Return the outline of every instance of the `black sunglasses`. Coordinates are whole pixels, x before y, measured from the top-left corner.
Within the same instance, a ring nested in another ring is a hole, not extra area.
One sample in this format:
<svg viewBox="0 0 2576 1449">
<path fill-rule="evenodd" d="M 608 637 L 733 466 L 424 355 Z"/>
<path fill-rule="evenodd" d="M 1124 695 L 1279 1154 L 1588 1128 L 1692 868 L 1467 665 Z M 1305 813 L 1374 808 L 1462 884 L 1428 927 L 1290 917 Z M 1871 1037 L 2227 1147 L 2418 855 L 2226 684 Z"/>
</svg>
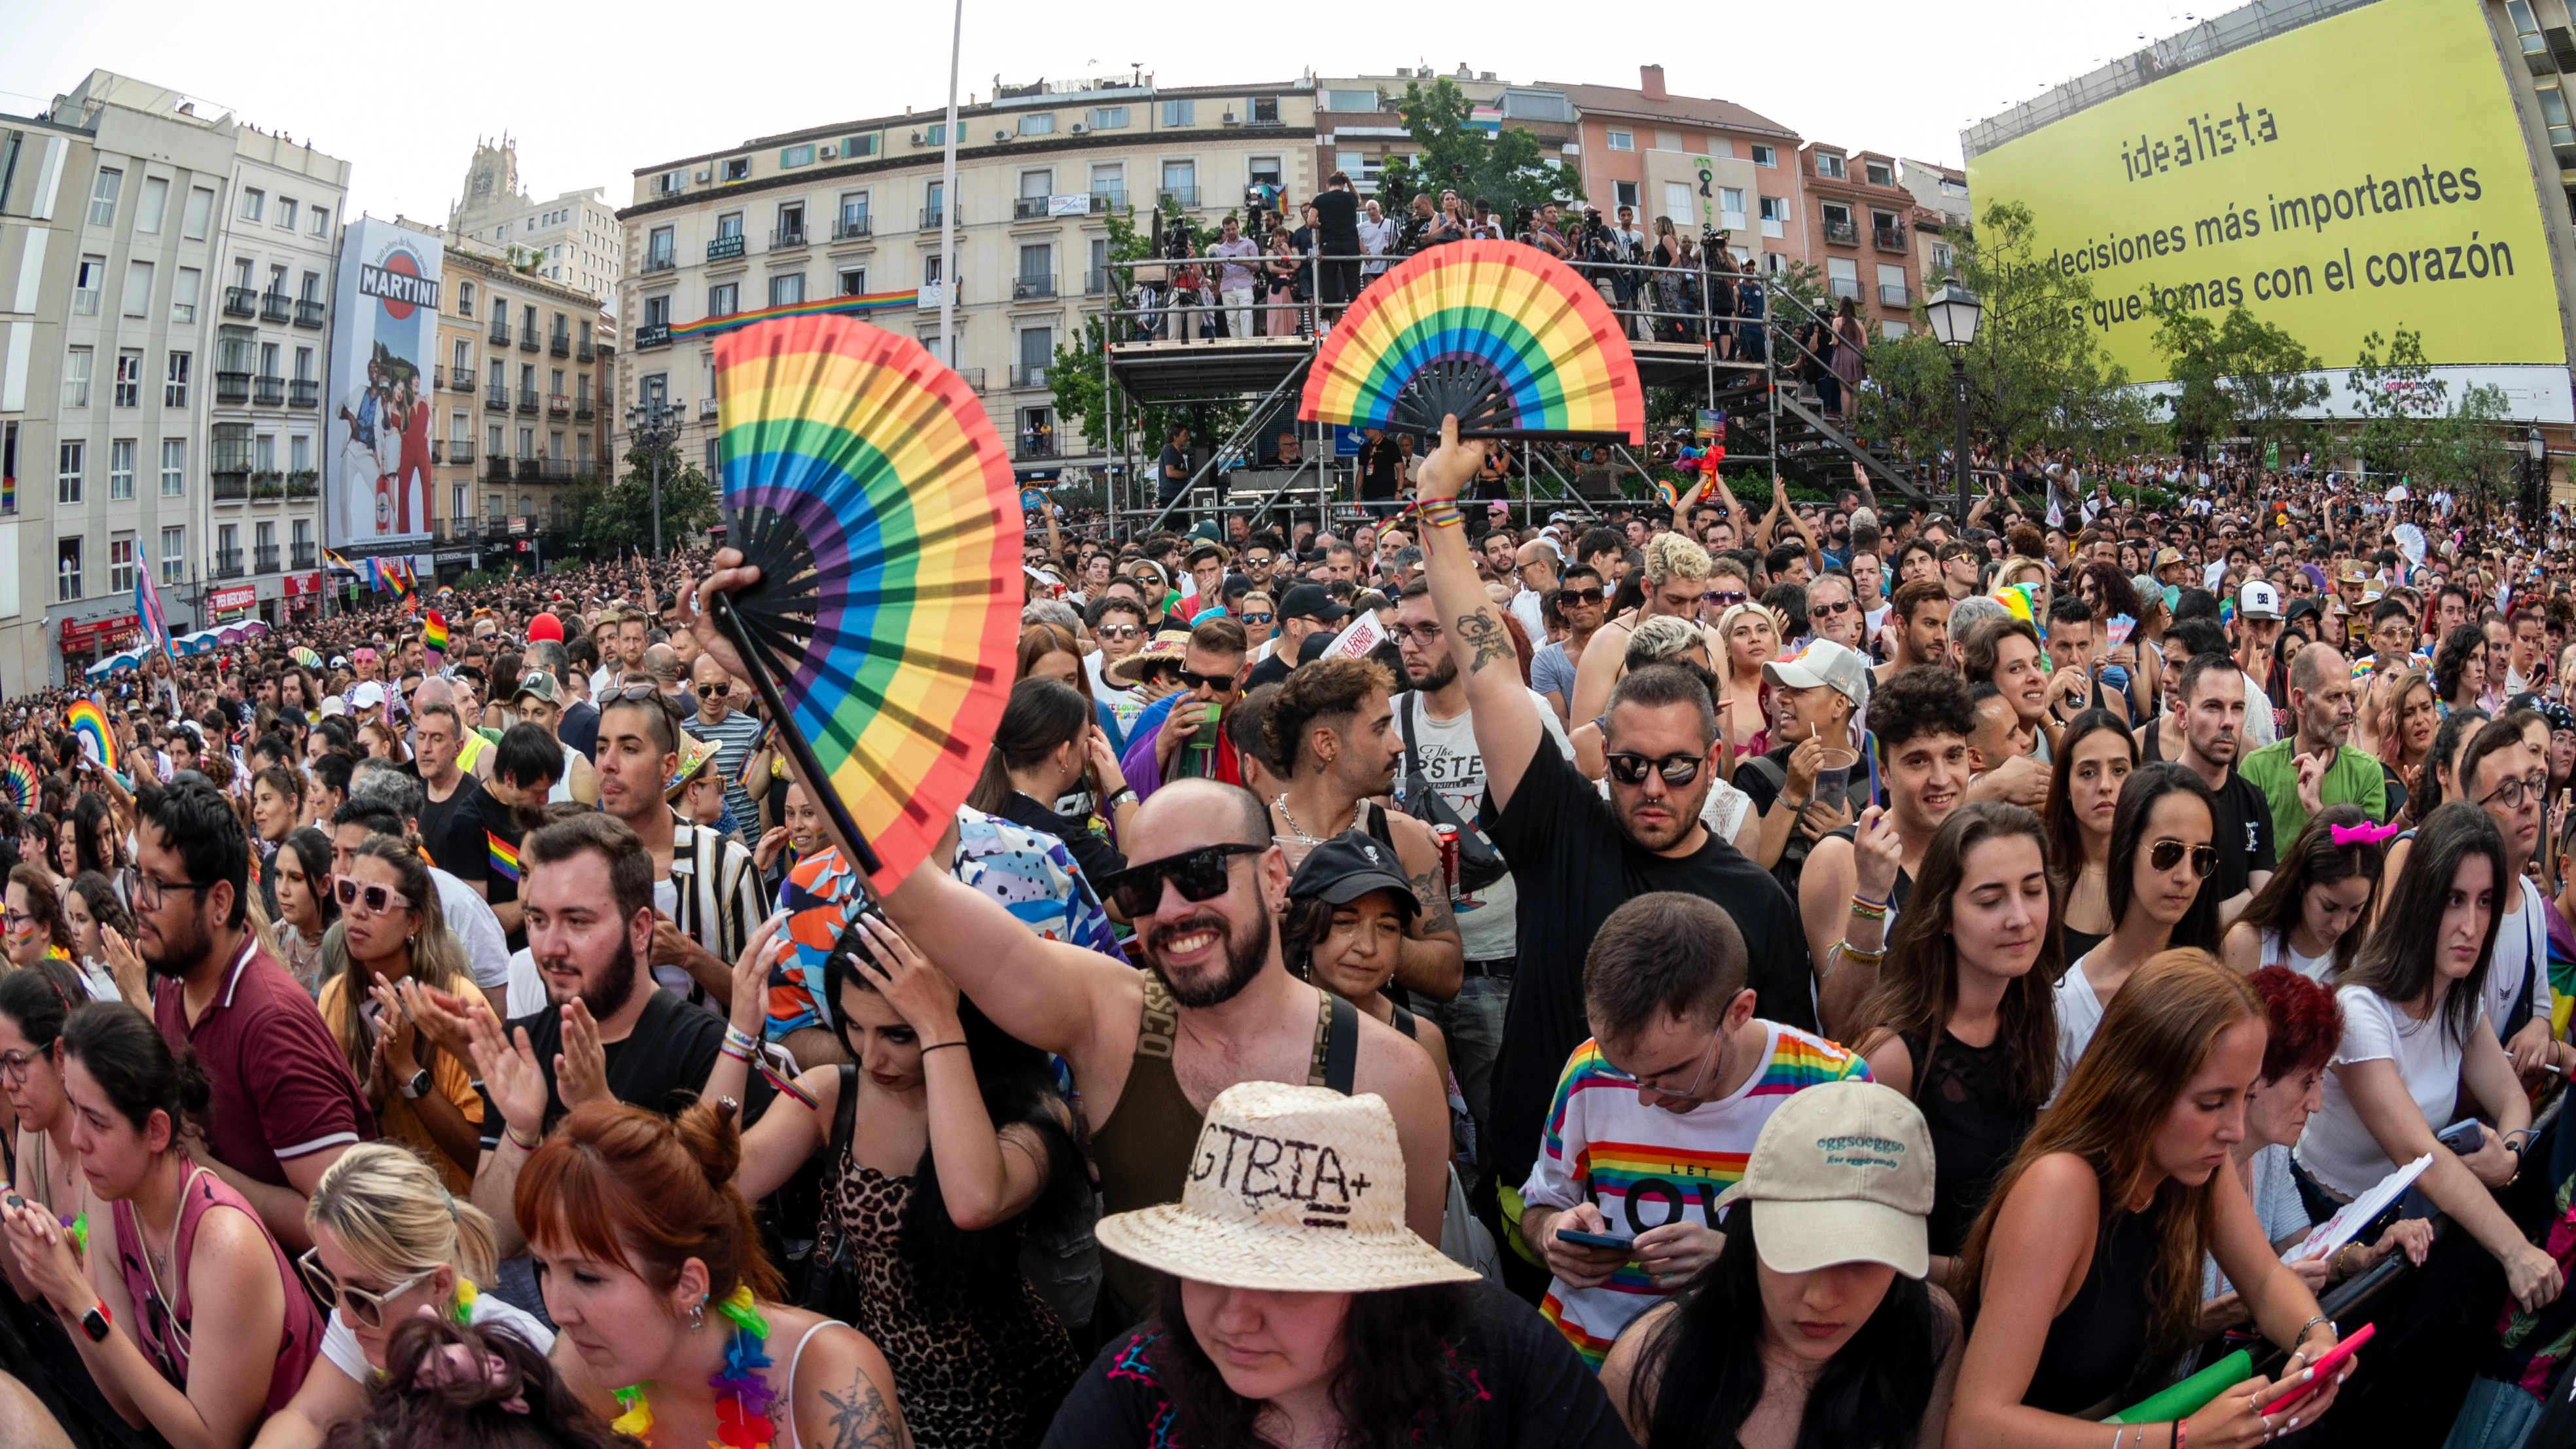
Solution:
<svg viewBox="0 0 2576 1449">
<path fill-rule="evenodd" d="M 1153 861 L 1141 863 L 1104 876 L 1098 884 L 1103 896 L 1113 900 L 1131 920 L 1151 913 L 1159 906 L 1164 880 L 1168 879 L 1189 902 L 1203 902 L 1226 892 L 1231 856 L 1260 854 L 1269 846 L 1234 843 L 1209 846 Z"/>
<path fill-rule="evenodd" d="M 2187 846 L 2180 840 L 2160 839 L 2151 846 L 2148 857 L 2152 870 L 2170 871 L 2181 861 L 2188 849 L 2194 876 L 2202 880 L 2209 879 L 2217 867 L 2217 851 L 2211 844 Z"/>
<path fill-rule="evenodd" d="M 1175 676 L 1185 688 L 1194 689 L 1203 687 L 1221 692 L 1230 691 L 1236 683 L 1236 676 L 1230 673 L 1209 675 L 1199 674 L 1184 667 L 1174 670 Z"/>
<path fill-rule="evenodd" d="M 1633 753 L 1612 753 L 1605 756 L 1608 773 L 1621 783 L 1633 786 L 1642 784 L 1650 771 L 1660 775 L 1666 784 L 1677 786 L 1687 785 L 1694 779 L 1704 763 L 1703 757 L 1691 754 L 1675 754 L 1656 759 Z"/>
<path fill-rule="evenodd" d="M 1591 604 L 1601 602 L 1605 596 L 1601 588 L 1560 590 L 1560 604 L 1569 603 Z"/>
</svg>

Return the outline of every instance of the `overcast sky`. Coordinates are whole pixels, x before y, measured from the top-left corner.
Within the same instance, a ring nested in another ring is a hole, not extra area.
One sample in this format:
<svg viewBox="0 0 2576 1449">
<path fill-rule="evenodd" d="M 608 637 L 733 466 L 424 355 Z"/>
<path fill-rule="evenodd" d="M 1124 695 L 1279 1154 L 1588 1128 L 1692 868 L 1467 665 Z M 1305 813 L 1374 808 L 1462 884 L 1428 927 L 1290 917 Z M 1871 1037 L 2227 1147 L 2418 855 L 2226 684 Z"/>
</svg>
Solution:
<svg viewBox="0 0 2576 1449">
<path fill-rule="evenodd" d="M 524 23 L 477 9 L 319 6 L 272 25 L 204 4 L 141 0 L 112 8 L 10 0 L 0 7 L 0 110 L 29 115 L 98 66 L 173 88 L 353 162 L 352 210 L 444 221 L 479 134 L 516 136 L 523 183 L 538 198 L 597 185 L 623 205 L 636 169 L 766 135 L 890 111 L 944 106 L 950 7 L 792 3 L 742 10 L 661 0 L 530 10 Z M 1145 69 L 1176 86 L 1287 80 L 1302 74 L 1384 74 L 1401 64 L 1494 71 L 1502 79 L 1635 85 L 1640 63 L 1661 62 L 1674 93 L 1733 99 L 1813 139 L 1957 164 L 1960 127 L 2190 24 L 2197 13 L 2176 0 L 1961 0 L 1945 6 L 1870 0 L 1717 9 L 1524 3 L 1454 6 L 1353 39 L 1350 18 L 1389 15 L 1384 7 L 1340 4 L 1183 7 L 967 0 L 960 92 L 989 96 L 997 72 L 1008 83 Z"/>
</svg>

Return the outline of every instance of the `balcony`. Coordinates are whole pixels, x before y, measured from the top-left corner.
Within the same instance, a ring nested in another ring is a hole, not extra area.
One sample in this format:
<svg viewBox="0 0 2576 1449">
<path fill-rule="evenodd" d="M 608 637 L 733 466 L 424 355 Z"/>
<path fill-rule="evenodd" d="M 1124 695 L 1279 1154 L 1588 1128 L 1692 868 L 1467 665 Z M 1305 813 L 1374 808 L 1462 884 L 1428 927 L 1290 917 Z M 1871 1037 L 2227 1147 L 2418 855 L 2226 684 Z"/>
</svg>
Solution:
<svg viewBox="0 0 2576 1449">
<path fill-rule="evenodd" d="M 291 324 L 293 317 L 293 300 L 282 293 L 271 291 L 262 293 L 260 300 L 261 321 L 281 325 Z"/>
<path fill-rule="evenodd" d="M 1847 220 L 1838 222 L 1828 219 L 1822 223 L 1823 238 L 1830 244 L 1856 247 L 1859 243 L 1859 233 L 1856 223 Z"/>
<path fill-rule="evenodd" d="M 782 225 L 773 229 L 769 241 L 769 250 L 774 251 L 806 248 L 810 242 L 808 232 L 801 222 L 790 225 Z"/>
<path fill-rule="evenodd" d="M 236 548 L 229 550 L 217 550 L 211 562 L 210 575 L 216 579 L 231 579 L 245 576 L 243 551 Z"/>
<path fill-rule="evenodd" d="M 266 407 L 276 407 L 285 405 L 286 383 L 284 377 L 261 375 L 255 379 L 255 400 L 258 405 Z"/>
<path fill-rule="evenodd" d="M 959 376 L 972 389 L 978 393 L 985 392 L 985 369 L 977 367 L 955 369 Z"/>
<path fill-rule="evenodd" d="M 868 239 L 872 234 L 872 220 L 865 212 L 854 215 L 845 215 L 836 220 L 833 227 L 832 238 L 833 242 L 841 242 Z"/>
<path fill-rule="evenodd" d="M 1158 210 L 1167 204 L 1175 205 L 1184 210 L 1194 210 L 1200 206 L 1198 188 L 1194 186 L 1159 188 L 1156 193 Z"/>
<path fill-rule="evenodd" d="M 524 414 L 535 414 L 538 410 L 538 394 L 534 388 L 523 387 L 517 391 L 517 411 Z"/>
<path fill-rule="evenodd" d="M 1911 306 L 1910 288 L 1902 284 L 1888 284 L 1882 283 L 1877 288 L 1880 305 L 1893 308 L 1906 308 Z"/>
<path fill-rule="evenodd" d="M 306 541 L 292 544 L 290 569 L 298 570 L 307 570 L 317 567 L 317 546 L 314 542 Z"/>
<path fill-rule="evenodd" d="M 486 460 L 484 475 L 487 482 L 504 483 L 511 481 L 511 464 L 509 459 L 497 455 Z"/>
<path fill-rule="evenodd" d="M 487 339 L 492 346 L 505 347 L 511 342 L 511 329 L 505 318 L 496 314 Z"/>
<path fill-rule="evenodd" d="M 617 352 L 613 344 L 602 342 L 597 345 L 597 354 L 600 361 L 604 363 L 613 359 Z"/>
<path fill-rule="evenodd" d="M 1873 245 L 1876 250 L 1901 253 L 1906 249 L 1905 229 L 1902 221 L 1889 226 L 1877 226 L 1873 228 Z"/>
<path fill-rule="evenodd" d="M 548 457 L 539 460 L 542 466 L 542 481 L 553 483 L 568 483 L 577 476 L 576 463 L 568 459 Z"/>
<path fill-rule="evenodd" d="M 591 341 L 584 339 L 576 350 L 575 359 L 579 364 L 586 365 L 592 364 L 596 358 L 596 351 Z"/>
<path fill-rule="evenodd" d="M 316 469 L 290 470 L 285 476 L 284 496 L 290 500 L 309 500 L 319 496 L 319 474 Z"/>
<path fill-rule="evenodd" d="M 252 375 L 246 371 L 218 371 L 216 375 L 216 399 L 219 404 L 234 405 L 247 405 L 250 400 Z"/>
<path fill-rule="evenodd" d="M 518 344 L 521 350 L 529 352 L 537 352 L 542 346 L 539 331 L 533 326 L 524 326 L 520 331 Z"/>
<path fill-rule="evenodd" d="M 1108 282 L 1108 272 L 1104 269 L 1091 269 L 1084 272 L 1084 294 L 1092 296 L 1105 295 L 1109 289 Z"/>
<path fill-rule="evenodd" d="M 1127 205 L 1126 189 L 1122 186 L 1095 186 L 1090 193 L 1091 200 L 1090 209 L 1093 214 L 1122 209 Z"/>
<path fill-rule="evenodd" d="M 257 315 L 257 293 L 253 288 L 229 286 L 224 289 L 224 314 L 230 317 L 251 318 Z"/>
<path fill-rule="evenodd" d="M 294 325 L 300 328 L 319 329 L 325 325 L 326 307 L 322 301 L 310 299 L 299 299 L 296 304 Z"/>
<path fill-rule="evenodd" d="M 516 462 L 516 480 L 523 483 L 543 481 L 545 460 L 534 458 L 521 458 Z"/>
<path fill-rule="evenodd" d="M 1034 435 L 1024 431 L 1014 444 L 1014 458 L 1021 461 L 1051 459 L 1058 456 L 1056 444 L 1052 434 Z"/>
<path fill-rule="evenodd" d="M 446 454 L 444 461 L 451 465 L 471 466 L 475 459 L 475 443 L 469 439 L 449 439 L 445 444 Z"/>
<path fill-rule="evenodd" d="M 1015 363 L 1008 369 L 1009 386 L 1014 389 L 1047 387 L 1047 370 L 1046 366 L 1032 367 Z"/>
<path fill-rule="evenodd" d="M 280 550 L 276 544 L 258 546 L 254 547 L 254 572 L 258 574 L 268 574 L 280 571 Z"/>
<path fill-rule="evenodd" d="M 568 395 L 557 393 L 549 393 L 547 401 L 547 410 L 549 415 L 555 417 L 564 417 L 570 414 L 570 399 Z"/>
<path fill-rule="evenodd" d="M 920 229 L 925 231 L 942 229 L 944 223 L 943 210 L 937 207 L 925 207 L 920 213 Z M 960 207 L 957 216 L 956 224 L 962 227 L 965 224 Z"/>
<path fill-rule="evenodd" d="M 641 275 L 647 276 L 675 270 L 676 264 L 675 256 L 667 252 L 652 252 L 645 257 L 641 269 Z"/>
<path fill-rule="evenodd" d="M 573 414 L 576 421 L 583 422 L 593 421 L 595 417 L 594 404 L 589 397 L 583 396 L 576 399 Z"/>
<path fill-rule="evenodd" d="M 1049 198 L 1043 195 L 1015 197 L 1013 216 L 1014 221 L 1042 219 L 1049 215 Z"/>
<path fill-rule="evenodd" d="M 312 409 L 319 406 L 319 380 L 298 378 L 290 382 L 289 405 L 301 409 Z"/>
<path fill-rule="evenodd" d="M 1056 279 L 1052 274 L 1042 275 L 1022 275 L 1014 278 L 1012 286 L 1012 300 L 1016 302 L 1052 298 L 1057 295 Z"/>
<path fill-rule="evenodd" d="M 477 389 L 477 379 L 471 368 L 455 367 L 449 370 L 447 386 L 452 390 L 472 395 Z"/>
<path fill-rule="evenodd" d="M 1829 277 L 1827 289 L 1829 296 L 1840 299 L 1859 300 L 1862 295 L 1860 283 L 1855 277 Z"/>
<path fill-rule="evenodd" d="M 246 465 L 232 468 L 219 467 L 210 473 L 212 499 L 217 502 L 244 502 L 250 497 L 250 472 Z"/>
<path fill-rule="evenodd" d="M 743 258 L 746 241 L 741 233 L 716 236 L 706 244 L 706 260 L 710 262 Z"/>
<path fill-rule="evenodd" d="M 572 350 L 571 338 L 569 332 L 556 332 L 549 335 L 548 350 L 550 355 L 557 358 L 570 357 Z"/>
<path fill-rule="evenodd" d="M 669 346 L 669 326 L 667 322 L 640 323 L 636 331 L 634 342 L 637 349 L 659 348 Z"/>
<path fill-rule="evenodd" d="M 485 406 L 488 411 L 499 412 L 508 412 L 509 402 L 506 387 L 496 386 L 485 398 Z"/>
</svg>

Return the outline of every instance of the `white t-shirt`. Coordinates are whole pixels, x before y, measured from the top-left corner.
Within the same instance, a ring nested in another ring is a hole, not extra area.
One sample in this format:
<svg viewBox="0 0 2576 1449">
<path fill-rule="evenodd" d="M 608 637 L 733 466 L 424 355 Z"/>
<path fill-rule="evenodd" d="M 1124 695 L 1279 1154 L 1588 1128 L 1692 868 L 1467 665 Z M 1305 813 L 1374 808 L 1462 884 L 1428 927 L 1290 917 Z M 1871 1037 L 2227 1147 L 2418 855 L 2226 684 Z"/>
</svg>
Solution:
<svg viewBox="0 0 2576 1449">
<path fill-rule="evenodd" d="M 2105 1013 L 2105 1003 L 2100 1000 L 2086 977 L 2085 968 L 2091 956 L 2089 952 L 2067 969 L 2054 988 L 2054 1002 L 2058 1041 L 2058 1062 L 2057 1081 L 2063 1085 L 2099 1027 Z"/>
<path fill-rule="evenodd" d="M 2375 1060 L 2394 1060 L 2406 1089 L 2435 1133 L 2453 1122 L 2463 1051 L 2446 1028 L 2441 1011 L 2421 1022 L 2369 988 L 2348 985 L 2335 992 L 2344 1020 L 2344 1032 L 2332 1066 Z M 2322 1085 L 2323 1108 L 2308 1121 L 2295 1152 L 2299 1165 L 2324 1185 L 2349 1198 L 2369 1189 L 2396 1166 L 2363 1122 L 2335 1072 L 2329 1070 Z"/>
<path fill-rule="evenodd" d="M 2513 1008 L 2513 994 L 2518 985 L 2526 988 L 2536 1019 L 2549 1020 L 2552 1007 L 2547 965 L 2547 904 L 2536 884 L 2524 876 L 2517 881 L 2522 893 L 2522 910 L 2500 918 L 2483 990 L 2483 1007 L 2487 1021 L 2501 1039 Z"/>
<path fill-rule="evenodd" d="M 660 985 L 687 999 L 696 983 L 683 966 L 655 964 L 651 969 L 655 979 Z M 663 916 L 676 921 L 679 909 L 679 896 L 674 882 L 666 875 L 654 882 L 653 908 Z"/>
<path fill-rule="evenodd" d="M 2331 949 L 2324 955 L 2312 958 L 2301 955 L 2287 943 L 2284 932 L 2268 931 L 2261 933 L 2258 946 L 2258 966 L 2284 965 L 2322 986 L 2326 985 L 2334 964 L 2334 954 Z"/>
<path fill-rule="evenodd" d="M 505 1002 L 507 1019 L 514 1020 L 530 1015 L 548 1006 L 549 1000 L 542 975 L 534 963 L 532 950 L 523 947 L 511 955 L 509 962 L 509 978 Z"/>
<path fill-rule="evenodd" d="M 1543 647 L 1548 641 L 1541 594 L 1537 591 L 1524 588 L 1514 595 L 1508 605 L 1510 611 L 1521 623 L 1534 648 Z"/>
<path fill-rule="evenodd" d="M 2240 670 L 2245 690 L 2246 710 L 2242 731 L 2244 742 L 2239 749 L 2239 760 L 2256 749 L 2270 745 L 2278 739 L 2272 704 L 2259 682 L 2251 675 Z"/>
<path fill-rule="evenodd" d="M 469 1310 L 468 1323 L 481 1329 L 506 1331 L 543 1355 L 550 1352 L 556 1335 L 535 1317 L 501 1299 L 497 1293 L 486 1291 L 477 1294 Z M 377 1370 L 368 1363 L 356 1335 L 346 1323 L 337 1305 L 332 1307 L 319 1348 L 320 1355 L 355 1382 L 364 1386 L 377 1378 Z"/>
<path fill-rule="evenodd" d="M 1392 701 L 1399 738 L 1407 727 L 1409 713 L 1421 772 L 1462 821 L 1476 822 L 1487 787 L 1487 770 L 1474 736 L 1471 710 L 1444 722 L 1434 717 L 1427 702 L 1418 703 L 1416 693 L 1397 694 Z M 1509 873 L 1472 894 L 1453 901 L 1466 961 L 1510 960 L 1517 954 L 1516 887 Z M 1542 695 L 1524 688 L 1524 694 L 1555 745 L 1569 761 L 1573 753 L 1564 728 Z M 1408 765 L 1399 759 L 1395 795 L 1399 807 L 1408 806 L 1403 795 Z"/>
<path fill-rule="evenodd" d="M 504 985 L 509 978 L 506 936 L 489 904 L 466 883 L 443 869 L 432 867 L 430 872 L 437 887 L 440 907 L 447 925 L 465 949 L 476 985 L 488 989 Z"/>
</svg>

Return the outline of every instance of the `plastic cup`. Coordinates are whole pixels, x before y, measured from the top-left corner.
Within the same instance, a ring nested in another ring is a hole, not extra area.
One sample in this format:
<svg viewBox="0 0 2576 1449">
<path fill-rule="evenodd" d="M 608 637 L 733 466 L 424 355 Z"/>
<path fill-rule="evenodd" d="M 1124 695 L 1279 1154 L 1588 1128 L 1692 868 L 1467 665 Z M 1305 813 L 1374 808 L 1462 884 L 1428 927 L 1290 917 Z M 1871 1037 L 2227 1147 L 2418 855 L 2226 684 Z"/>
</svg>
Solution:
<svg viewBox="0 0 2576 1449">
<path fill-rule="evenodd" d="M 1823 762 L 1817 773 L 1811 799 L 1838 809 L 1845 802 L 1851 771 L 1858 761 L 1856 751 L 1829 747 L 1823 753 Z"/>
<path fill-rule="evenodd" d="M 1222 703 L 1216 700 L 1207 700 L 1205 704 L 1205 714 L 1201 724 L 1194 734 L 1192 742 L 1195 747 L 1213 749 L 1221 736 L 1221 723 Z"/>
</svg>

